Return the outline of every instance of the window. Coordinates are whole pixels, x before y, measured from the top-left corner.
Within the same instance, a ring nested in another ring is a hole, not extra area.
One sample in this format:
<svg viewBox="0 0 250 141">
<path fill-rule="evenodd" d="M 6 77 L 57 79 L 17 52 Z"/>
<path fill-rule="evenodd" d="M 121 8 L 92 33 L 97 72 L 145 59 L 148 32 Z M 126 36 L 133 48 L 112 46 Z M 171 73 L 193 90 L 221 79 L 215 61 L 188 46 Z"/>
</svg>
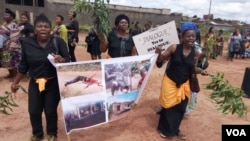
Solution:
<svg viewBox="0 0 250 141">
<path fill-rule="evenodd" d="M 35 4 L 36 2 L 35 6 L 42 7 L 44 7 L 44 0 L 35 0 Z"/>
<path fill-rule="evenodd" d="M 33 0 L 23 0 L 23 5 L 28 6 L 33 6 Z"/>
<path fill-rule="evenodd" d="M 21 1 L 23 0 L 5 0 L 6 5 L 7 4 L 10 4 L 21 5 Z"/>
<path fill-rule="evenodd" d="M 22 5 L 29 6 L 44 7 L 44 0 L 5 0 L 6 5 L 7 4 Z"/>
</svg>

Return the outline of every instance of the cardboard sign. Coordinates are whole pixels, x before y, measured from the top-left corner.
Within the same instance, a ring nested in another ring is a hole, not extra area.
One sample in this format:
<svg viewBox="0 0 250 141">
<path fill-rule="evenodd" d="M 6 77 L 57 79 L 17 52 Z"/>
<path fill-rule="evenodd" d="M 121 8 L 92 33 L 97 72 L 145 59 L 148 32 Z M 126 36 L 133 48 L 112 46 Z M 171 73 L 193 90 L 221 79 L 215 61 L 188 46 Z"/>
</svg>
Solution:
<svg viewBox="0 0 250 141">
<path fill-rule="evenodd" d="M 175 21 L 171 21 L 171 22 L 165 24 L 151 29 L 147 31 L 137 35 L 133 37 L 134 42 L 138 53 L 140 55 L 156 53 L 155 52 L 156 47 L 161 46 L 163 46 L 163 51 L 164 51 L 170 46 L 175 44 L 179 44 L 179 40 L 176 26 Z"/>
</svg>

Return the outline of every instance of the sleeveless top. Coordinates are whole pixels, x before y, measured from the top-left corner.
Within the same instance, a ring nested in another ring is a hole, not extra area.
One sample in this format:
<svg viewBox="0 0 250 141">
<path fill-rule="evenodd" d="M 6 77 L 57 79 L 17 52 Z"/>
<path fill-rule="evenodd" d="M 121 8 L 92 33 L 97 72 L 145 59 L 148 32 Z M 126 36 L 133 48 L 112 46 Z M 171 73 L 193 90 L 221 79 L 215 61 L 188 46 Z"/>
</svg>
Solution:
<svg viewBox="0 0 250 141">
<path fill-rule="evenodd" d="M 191 70 L 194 65 L 195 57 L 195 50 L 193 46 L 191 50 L 191 51 L 188 56 L 185 57 L 183 54 L 183 46 L 184 45 L 181 44 L 177 45 L 175 52 L 172 54 L 169 63 L 171 63 L 167 65 L 166 71 L 166 75 L 172 80 L 176 83 L 177 88 L 178 88 L 184 83 L 188 80 L 191 73 Z"/>
<path fill-rule="evenodd" d="M 109 45 L 108 50 L 108 54 L 113 58 L 120 57 L 131 56 L 132 49 L 134 45 L 134 43 L 131 35 L 130 35 L 126 38 L 124 38 L 118 37 L 115 31 L 111 31 L 109 34 L 108 39 Z"/>
</svg>

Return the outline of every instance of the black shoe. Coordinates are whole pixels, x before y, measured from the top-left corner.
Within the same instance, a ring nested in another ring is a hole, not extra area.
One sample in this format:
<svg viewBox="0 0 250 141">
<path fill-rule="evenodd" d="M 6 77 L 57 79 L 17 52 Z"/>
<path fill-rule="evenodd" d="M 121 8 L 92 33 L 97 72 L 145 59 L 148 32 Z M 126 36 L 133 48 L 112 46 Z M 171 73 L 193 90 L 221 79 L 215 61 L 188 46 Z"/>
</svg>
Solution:
<svg viewBox="0 0 250 141">
<path fill-rule="evenodd" d="M 161 106 L 156 112 L 157 115 L 161 115 L 160 114 L 162 110 Z"/>
</svg>

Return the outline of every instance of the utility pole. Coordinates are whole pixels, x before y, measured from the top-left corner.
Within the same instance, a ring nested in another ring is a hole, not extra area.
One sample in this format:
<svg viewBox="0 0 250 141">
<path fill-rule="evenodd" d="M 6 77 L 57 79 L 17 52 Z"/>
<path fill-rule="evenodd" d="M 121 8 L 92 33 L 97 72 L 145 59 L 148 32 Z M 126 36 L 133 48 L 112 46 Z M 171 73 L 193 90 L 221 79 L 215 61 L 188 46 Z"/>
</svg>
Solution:
<svg viewBox="0 0 250 141">
<path fill-rule="evenodd" d="M 212 0 L 210 0 L 209 11 L 208 15 L 210 16 L 211 6 L 211 4 Z"/>
</svg>

